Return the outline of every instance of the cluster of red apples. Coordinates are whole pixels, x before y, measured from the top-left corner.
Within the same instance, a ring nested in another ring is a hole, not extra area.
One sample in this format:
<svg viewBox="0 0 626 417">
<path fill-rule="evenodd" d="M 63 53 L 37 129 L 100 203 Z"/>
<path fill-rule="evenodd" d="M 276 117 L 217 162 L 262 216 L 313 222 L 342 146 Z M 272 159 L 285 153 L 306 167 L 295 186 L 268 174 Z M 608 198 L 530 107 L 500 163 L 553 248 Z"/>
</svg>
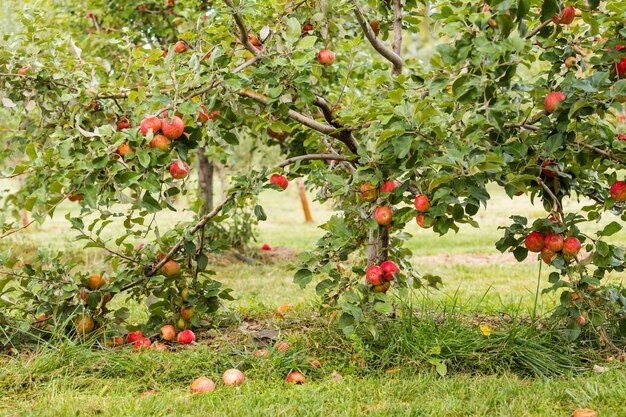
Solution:
<svg viewBox="0 0 626 417">
<path fill-rule="evenodd" d="M 363 201 L 370 202 L 375 202 L 378 198 L 380 194 L 390 194 L 398 185 L 393 181 L 385 181 L 379 189 L 367 181 L 360 187 L 360 197 Z M 434 224 L 433 220 L 428 218 L 426 214 L 431 206 L 427 195 L 420 194 L 415 197 L 414 202 L 414 206 L 418 213 L 416 217 L 416 221 L 419 226 L 423 228 L 429 228 Z M 380 226 L 388 226 L 392 223 L 393 213 L 391 206 L 382 206 L 376 208 L 374 212 L 374 217 Z"/>
<path fill-rule="evenodd" d="M 150 338 L 144 336 L 142 330 L 132 331 L 128 333 L 125 340 L 122 336 L 115 336 L 108 340 L 107 347 L 113 347 L 122 346 L 126 344 L 132 345 L 135 350 L 139 351 L 144 349 L 148 349 L 165 351 L 169 350 L 168 345 L 162 342 L 172 342 L 175 340 L 182 345 L 188 345 L 193 343 L 197 340 L 195 334 L 189 329 L 180 331 L 177 335 L 174 326 L 168 324 L 163 326 L 162 325 L 160 339 L 163 340 L 152 343 Z"/>
<path fill-rule="evenodd" d="M 568 261 L 575 259 L 582 247 L 580 240 L 576 236 L 571 236 L 566 238 L 561 234 L 554 233 L 550 232 L 546 234 L 539 231 L 533 231 L 525 237 L 525 246 L 530 252 L 541 253 L 541 257 L 544 262 L 549 265 L 556 255 L 560 253 L 565 260 Z"/>
<path fill-rule="evenodd" d="M 366 273 L 366 279 L 372 286 L 372 291 L 385 293 L 390 287 L 390 282 L 394 280 L 394 277 L 401 271 L 393 261 L 386 260 L 379 265 L 372 265 L 367 268 Z"/>
</svg>

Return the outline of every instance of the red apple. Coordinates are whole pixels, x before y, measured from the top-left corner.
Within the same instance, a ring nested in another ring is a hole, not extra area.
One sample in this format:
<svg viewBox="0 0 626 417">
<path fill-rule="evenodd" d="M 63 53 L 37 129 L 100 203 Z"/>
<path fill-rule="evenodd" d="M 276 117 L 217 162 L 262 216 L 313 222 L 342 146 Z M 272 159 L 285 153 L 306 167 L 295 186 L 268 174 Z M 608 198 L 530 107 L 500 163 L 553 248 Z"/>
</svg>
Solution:
<svg viewBox="0 0 626 417">
<path fill-rule="evenodd" d="M 169 324 L 168 324 L 161 327 L 161 338 L 166 341 L 172 341 L 175 339 L 176 335 L 175 329 L 173 325 Z"/>
<path fill-rule="evenodd" d="M 433 226 L 435 222 L 433 218 L 428 219 L 425 215 L 421 214 L 420 214 L 416 217 L 416 221 L 419 226 L 423 228 L 429 228 Z"/>
<path fill-rule="evenodd" d="M 164 264 L 161 269 L 162 274 L 166 277 L 169 278 L 177 277 L 180 273 L 181 271 L 181 267 L 176 261 L 170 260 Z"/>
<path fill-rule="evenodd" d="M 360 198 L 365 201 L 370 202 L 372 202 L 376 200 L 378 196 L 378 192 L 377 188 L 370 183 L 366 182 L 361 186 L 360 191 Z"/>
<path fill-rule="evenodd" d="M 185 52 L 188 48 L 188 44 L 186 41 L 180 40 L 176 42 L 174 49 L 176 53 L 181 53 Z"/>
<path fill-rule="evenodd" d="M 130 123 L 129 119 L 125 117 L 122 117 L 118 119 L 116 123 L 116 126 L 119 131 L 126 129 L 130 127 Z"/>
<path fill-rule="evenodd" d="M 292 304 L 281 304 L 277 309 L 275 316 L 281 318 L 286 317 L 287 313 L 291 312 L 295 309 L 294 308 Z"/>
<path fill-rule="evenodd" d="M 277 185 L 284 190 L 288 187 L 288 182 L 287 178 L 279 174 L 273 174 L 270 178 L 270 184 L 275 185 Z"/>
<path fill-rule="evenodd" d="M 546 236 L 545 241 L 545 247 L 550 251 L 555 253 L 561 251 L 563 247 L 564 242 L 563 235 L 551 233 Z"/>
<path fill-rule="evenodd" d="M 204 377 L 200 377 L 192 382 L 191 387 L 192 394 L 213 392 L 215 389 L 215 383 L 208 378 Z"/>
<path fill-rule="evenodd" d="M 160 134 L 156 134 L 150 142 L 149 145 L 150 147 L 158 149 L 164 152 L 165 152 L 169 151 L 171 141 L 165 136 Z"/>
<path fill-rule="evenodd" d="M 256 35 L 252 34 L 249 34 L 248 36 L 248 40 L 252 45 L 257 46 L 261 46 L 261 43 L 259 39 Z"/>
<path fill-rule="evenodd" d="M 525 245 L 527 249 L 531 252 L 535 252 L 537 253 L 541 252 L 545 245 L 545 237 L 541 232 L 533 231 L 526 236 L 525 241 Z"/>
<path fill-rule="evenodd" d="M 318 54 L 318 62 L 323 65 L 328 66 L 333 64 L 335 60 L 335 55 L 332 51 L 324 49 L 325 50 L 320 50 Z"/>
<path fill-rule="evenodd" d="M 106 343 L 106 347 L 108 348 L 112 348 L 117 347 L 124 345 L 124 339 L 120 336 L 116 336 L 109 338 Z"/>
<path fill-rule="evenodd" d="M 92 290 L 97 290 L 101 287 L 106 283 L 107 283 L 107 280 L 102 278 L 103 277 L 99 274 L 95 273 L 88 279 L 88 287 Z"/>
<path fill-rule="evenodd" d="M 260 349 L 255 352 L 254 355 L 256 358 L 263 357 L 268 357 L 269 355 L 269 353 L 267 349 Z"/>
<path fill-rule="evenodd" d="M 417 211 L 421 212 L 425 212 L 429 210 L 430 206 L 429 200 L 427 196 L 423 195 L 417 195 L 414 201 L 414 205 Z"/>
<path fill-rule="evenodd" d="M 178 138 L 183 134 L 185 126 L 181 118 L 175 115 L 170 122 L 167 117 L 167 113 L 165 113 L 161 122 L 161 129 L 163 134 L 170 139 L 174 140 Z"/>
<path fill-rule="evenodd" d="M 577 58 L 573 56 L 569 56 L 571 57 L 566 58 L 564 62 L 566 68 L 575 68 L 578 62 Z"/>
<path fill-rule="evenodd" d="M 136 351 L 143 349 L 148 348 L 151 346 L 151 342 L 149 338 L 143 337 L 133 343 L 133 346 Z"/>
<path fill-rule="evenodd" d="M 289 383 L 302 384 L 306 383 L 306 379 L 304 375 L 301 373 L 297 371 L 291 371 L 286 378 L 286 382 Z"/>
<path fill-rule="evenodd" d="M 397 266 L 395 262 L 387 260 L 383 262 L 380 266 L 383 272 L 384 276 L 384 278 L 388 281 L 392 281 L 394 278 L 394 273 L 399 273 L 400 271 L 399 267 Z"/>
<path fill-rule="evenodd" d="M 172 177 L 176 179 L 183 179 L 187 177 L 189 173 L 190 169 L 188 164 L 184 161 L 180 160 L 175 160 L 170 166 L 169 170 Z"/>
<path fill-rule="evenodd" d="M 558 166 L 551 160 L 544 160 L 542 163 L 541 167 L 543 175 L 547 177 L 552 178 L 556 177 L 558 174 Z"/>
<path fill-rule="evenodd" d="M 123 157 L 129 153 L 130 153 L 133 151 L 128 142 L 125 143 L 118 146 L 117 153 L 122 157 Z"/>
<path fill-rule="evenodd" d="M 576 12 L 575 8 L 571 6 L 564 8 L 561 13 L 552 17 L 552 21 L 556 24 L 567 25 L 571 24 L 575 18 Z"/>
<path fill-rule="evenodd" d="M 580 326 L 584 326 L 586 324 L 586 320 L 583 316 L 579 316 L 574 319 L 579 323 Z"/>
<path fill-rule="evenodd" d="M 268 244 L 264 244 L 261 246 L 261 250 L 267 251 L 271 251 L 272 249 L 272 247 Z"/>
<path fill-rule="evenodd" d="M 375 35 L 378 36 L 378 35 L 380 31 L 380 25 L 379 21 L 375 20 L 373 20 L 370 22 L 370 26 Z"/>
<path fill-rule="evenodd" d="M 544 247 L 541 253 L 541 257 L 544 262 L 545 263 L 549 265 L 551 264 L 552 260 L 556 254 L 546 247 Z"/>
<path fill-rule="evenodd" d="M 553 113 L 559 104 L 561 102 L 567 98 L 562 92 L 558 91 L 558 92 L 549 92 L 545 98 L 544 103 L 545 109 L 548 114 Z"/>
<path fill-rule="evenodd" d="M 84 199 L 84 195 L 82 194 L 71 194 L 68 196 L 68 200 L 73 202 L 77 201 L 81 201 Z"/>
<path fill-rule="evenodd" d="M 372 265 L 367 268 L 366 273 L 366 279 L 373 285 L 379 285 L 383 283 L 383 271 L 381 267 L 376 265 Z"/>
<path fill-rule="evenodd" d="M 80 317 L 79 317 L 75 323 L 75 329 L 78 334 L 80 334 L 84 335 L 89 333 L 93 330 L 95 325 L 93 319 L 88 316 L 84 315 Z"/>
<path fill-rule="evenodd" d="M 573 259 L 577 256 L 581 249 L 582 245 L 578 238 L 572 236 L 565 239 L 563 243 L 562 254 L 565 260 L 569 260 Z"/>
<path fill-rule="evenodd" d="M 613 183 L 613 184 L 610 188 L 610 195 L 612 199 L 616 202 L 622 202 L 626 201 L 626 182 L 622 181 L 617 181 Z"/>
<path fill-rule="evenodd" d="M 284 139 L 286 136 L 285 132 L 277 132 L 273 130 L 270 128 L 268 128 L 267 132 L 268 136 L 275 139 L 280 140 Z"/>
<path fill-rule="evenodd" d="M 21 67 L 20 67 L 17 72 L 18 75 L 26 75 L 27 71 L 30 69 L 30 66 L 26 65 Z"/>
<path fill-rule="evenodd" d="M 126 343 L 133 343 L 137 341 L 142 338 L 143 338 L 143 334 L 141 330 L 136 330 L 138 331 L 132 332 L 132 331 L 127 334 L 126 339 Z"/>
<path fill-rule="evenodd" d="M 86 16 L 88 19 L 92 19 L 94 18 L 94 14 L 92 12 L 88 12 L 87 11 Z"/>
<path fill-rule="evenodd" d="M 312 357 L 308 357 L 308 358 L 304 359 L 312 365 L 310 366 L 317 367 L 315 368 L 321 367 L 321 364 L 319 360 L 317 360 Z"/>
<path fill-rule="evenodd" d="M 161 128 L 161 122 L 156 116 L 152 116 L 142 120 L 140 124 L 140 129 L 141 133 L 145 136 L 151 130 L 154 136 Z"/>
<path fill-rule="evenodd" d="M 195 342 L 196 338 L 195 334 L 190 330 L 182 330 L 177 336 L 177 341 L 181 344 L 186 345 Z"/>
<path fill-rule="evenodd" d="M 150 347 L 152 350 L 161 351 L 168 351 L 169 349 L 169 347 L 168 346 L 164 344 L 159 342 L 155 342 L 155 343 L 150 346 Z"/>
<path fill-rule="evenodd" d="M 210 115 L 209 113 L 203 104 L 200 105 L 201 109 L 198 113 L 196 119 L 199 122 L 203 124 L 207 122 L 209 121 L 207 120 L 215 120 L 215 118 L 210 116 L 212 116 L 214 112 L 213 111 Z M 219 114 L 219 110 L 217 113 Z"/>
<path fill-rule="evenodd" d="M 193 307 L 188 307 L 182 306 L 180 309 L 180 316 L 184 319 L 188 321 L 189 320 L 193 317 L 195 310 Z"/>
<path fill-rule="evenodd" d="M 383 193 L 391 193 L 396 187 L 397 189 L 397 184 L 393 181 L 386 181 L 381 185 L 380 190 L 380 192 Z"/>
<path fill-rule="evenodd" d="M 626 141 L 626 134 L 617 134 L 616 133 L 615 138 L 621 141 Z"/>
<path fill-rule="evenodd" d="M 375 285 L 372 287 L 372 291 L 374 292 L 381 293 L 386 293 L 387 291 L 390 287 L 390 283 L 389 281 L 385 281 L 385 282 L 379 285 Z"/>
<path fill-rule="evenodd" d="M 392 221 L 392 211 L 391 207 L 387 206 L 382 206 L 384 207 L 378 207 L 375 211 L 374 217 L 378 223 L 379 225 L 383 225 L 384 226 L 389 225 Z"/>
<path fill-rule="evenodd" d="M 314 30 L 314 27 L 309 23 L 305 23 L 302 27 L 302 34 L 307 33 Z"/>
<path fill-rule="evenodd" d="M 283 341 L 279 341 L 275 344 L 274 349 L 275 350 L 279 352 L 283 352 L 287 351 L 290 347 L 291 346 L 287 343 Z"/>
<path fill-rule="evenodd" d="M 237 369 L 228 369 L 223 373 L 222 378 L 223 383 L 227 386 L 237 386 L 241 385 L 244 381 L 245 377 L 243 373 Z"/>
<path fill-rule="evenodd" d="M 616 64 L 616 70 L 618 77 L 619 78 L 623 78 L 626 74 L 626 58 L 622 58 L 620 62 Z M 626 46 L 622 45 L 615 47 L 616 51 L 622 50 L 622 49 L 626 48 Z"/>
</svg>

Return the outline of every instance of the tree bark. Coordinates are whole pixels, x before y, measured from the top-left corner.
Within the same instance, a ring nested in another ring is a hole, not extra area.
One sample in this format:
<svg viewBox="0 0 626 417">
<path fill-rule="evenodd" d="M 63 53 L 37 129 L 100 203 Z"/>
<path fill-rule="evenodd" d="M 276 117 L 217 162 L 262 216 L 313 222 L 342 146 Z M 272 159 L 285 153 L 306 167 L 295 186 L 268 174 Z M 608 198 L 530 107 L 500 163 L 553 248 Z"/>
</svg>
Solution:
<svg viewBox="0 0 626 417">
<path fill-rule="evenodd" d="M 202 212 L 205 213 L 209 212 L 213 210 L 213 196 L 214 192 L 213 179 L 214 166 L 212 161 L 209 161 L 204 151 L 204 148 L 198 148 L 198 170 L 199 186 L 202 198 L 205 202 Z"/>
</svg>

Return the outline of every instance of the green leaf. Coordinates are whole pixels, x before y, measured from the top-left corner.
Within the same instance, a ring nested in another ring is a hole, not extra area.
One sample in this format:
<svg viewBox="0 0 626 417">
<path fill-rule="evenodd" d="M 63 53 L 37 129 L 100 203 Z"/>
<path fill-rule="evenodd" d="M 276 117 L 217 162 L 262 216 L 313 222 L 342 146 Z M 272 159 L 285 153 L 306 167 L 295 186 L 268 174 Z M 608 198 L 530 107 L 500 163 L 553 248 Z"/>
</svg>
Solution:
<svg viewBox="0 0 626 417">
<path fill-rule="evenodd" d="M 263 221 L 267 220 L 267 216 L 262 206 L 258 205 L 257 204 L 254 208 L 254 213 L 258 220 Z"/>
<path fill-rule="evenodd" d="M 203 253 L 202 253 L 198 255 L 197 260 L 196 258 L 198 270 L 203 271 L 205 270 L 208 264 L 208 257 Z"/>
<path fill-rule="evenodd" d="M 300 38 L 301 34 L 301 25 L 299 21 L 295 18 L 292 17 L 288 19 L 285 34 L 286 39 L 289 43 L 293 44 Z"/>
<path fill-rule="evenodd" d="M 309 269 L 299 269 L 294 276 L 294 282 L 300 286 L 300 288 L 305 288 L 307 284 L 311 282 L 313 274 L 312 273 Z"/>
<path fill-rule="evenodd" d="M 297 49 L 307 49 L 312 48 L 315 44 L 317 40 L 317 36 L 306 36 L 300 40 L 298 44 Z"/>
<path fill-rule="evenodd" d="M 623 226 L 616 222 L 614 221 L 605 226 L 603 230 L 598 232 L 596 236 L 610 236 L 622 230 Z"/>
</svg>

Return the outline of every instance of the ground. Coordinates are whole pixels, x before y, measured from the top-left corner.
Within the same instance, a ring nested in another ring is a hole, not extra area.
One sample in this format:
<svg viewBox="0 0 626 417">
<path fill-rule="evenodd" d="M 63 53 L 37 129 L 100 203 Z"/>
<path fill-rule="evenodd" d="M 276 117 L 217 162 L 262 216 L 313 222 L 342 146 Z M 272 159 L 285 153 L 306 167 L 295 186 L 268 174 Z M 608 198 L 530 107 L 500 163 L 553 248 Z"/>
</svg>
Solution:
<svg viewBox="0 0 626 417">
<path fill-rule="evenodd" d="M 346 339 L 319 314 L 313 286 L 302 290 L 291 281 L 297 264 L 292 254 L 310 249 L 322 233 L 316 226 L 330 215 L 330 207 L 313 204 L 314 224 L 304 224 L 295 186 L 282 193 L 267 191 L 261 200 L 269 219 L 261 225 L 257 247 L 266 242 L 274 247 L 257 266 L 226 259 L 213 262 L 219 277 L 238 299 L 228 304 L 229 318 L 214 330 L 199 332 L 201 343 L 196 347 L 169 352 L 133 352 L 127 348 L 105 350 L 68 340 L 0 358 L 0 392 L 4 393 L 0 414 L 10 416 L 104 415 L 109 416 L 263 415 L 308 416 L 406 415 L 413 416 L 568 416 L 575 408 L 593 408 L 603 416 L 626 416 L 623 394 L 626 387 L 626 376 L 621 365 L 602 363 L 604 373 L 574 370 L 561 376 L 538 377 L 530 371 L 533 365 L 550 356 L 550 339 L 534 340 L 531 333 L 509 327 L 517 318 L 529 316 L 533 311 L 539 266 L 533 259 L 518 265 L 511 254 L 499 254 L 493 245 L 502 233 L 496 227 L 507 224 L 509 214 L 524 214 L 533 219 L 546 213 L 523 196 L 512 199 L 494 189 L 491 203 L 477 218 L 482 228 L 464 227 L 460 233 L 439 237 L 412 224 L 409 231 L 413 236 L 408 243 L 415 253 L 414 263 L 422 273 L 441 275 L 446 286 L 440 291 L 416 291 L 412 298 L 416 318 L 406 326 L 391 323 L 370 346 Z M 14 237 L 12 245 L 41 245 L 80 253 L 87 269 L 101 266 L 101 255 L 93 249 L 82 254 L 68 229 L 64 214 L 78 207 L 64 202 L 53 219 L 42 226 L 35 225 Z M 228 388 L 220 384 L 215 392 L 208 395 L 190 395 L 189 384 L 200 375 L 218 381 L 223 370 L 232 367 L 245 370 L 247 381 L 239 388 Z M 287 386 L 283 381 L 290 369 L 302 369 L 309 382 L 302 386 Z M 295 313 L 285 319 L 274 318 L 273 313 L 283 302 L 295 305 Z M 540 296 L 537 314 L 546 315 L 555 304 L 555 296 Z M 285 354 L 271 350 L 274 339 L 288 340 L 292 346 Z M 132 306 L 132 319 L 142 321 L 144 310 L 126 300 L 115 300 Z M 253 352 L 266 343 L 270 346 L 270 357 L 255 359 Z M 584 353 L 560 351 L 559 366 L 567 368 L 567 356 L 577 357 Z M 488 338 L 480 333 L 477 325 L 487 321 L 495 332 Z M 162 231 L 180 215 L 168 214 L 158 220 Z M 546 287 L 549 268 L 541 269 L 540 286 Z M 312 368 L 305 359 L 312 356 L 320 360 L 321 368 Z M 447 365 L 447 373 L 436 373 L 438 360 Z M 265 331 L 272 339 L 254 339 L 257 331 Z M 620 232 L 611 239 L 626 243 L 626 235 Z M 158 392 L 142 398 L 138 395 L 151 388 Z M 566 209 L 575 210 L 584 203 L 571 202 Z"/>
</svg>

